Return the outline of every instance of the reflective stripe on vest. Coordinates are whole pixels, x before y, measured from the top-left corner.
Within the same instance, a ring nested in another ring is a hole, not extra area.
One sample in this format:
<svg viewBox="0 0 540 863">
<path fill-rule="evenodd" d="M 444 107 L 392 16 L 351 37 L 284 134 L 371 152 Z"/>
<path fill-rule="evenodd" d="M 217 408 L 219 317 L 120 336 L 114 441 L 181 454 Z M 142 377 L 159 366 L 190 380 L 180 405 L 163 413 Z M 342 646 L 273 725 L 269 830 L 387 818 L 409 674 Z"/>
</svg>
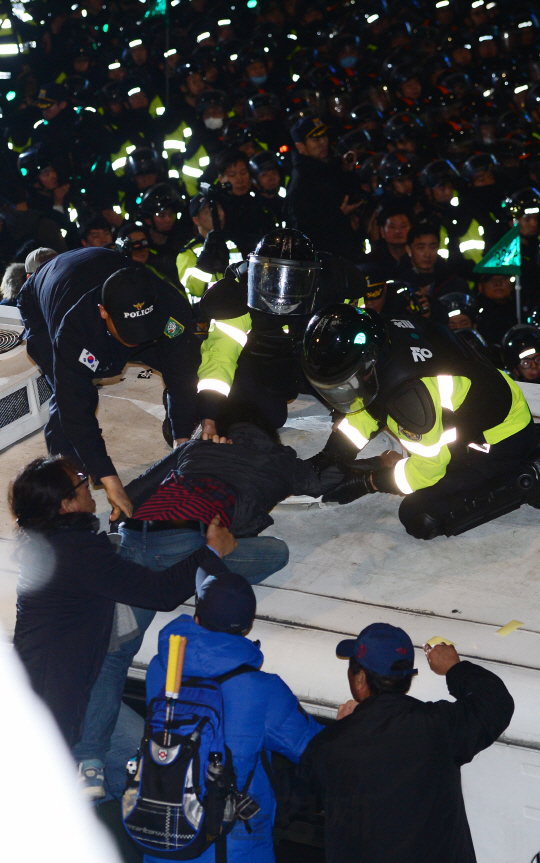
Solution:
<svg viewBox="0 0 540 863">
<path fill-rule="evenodd" d="M 225 396 L 229 395 L 231 388 L 227 383 L 213 378 L 209 378 L 205 379 L 201 379 L 198 383 L 197 392 L 200 392 L 208 390 L 218 392 Z"/>
<path fill-rule="evenodd" d="M 394 468 L 394 479 L 399 490 L 405 495 L 410 494 L 414 491 L 413 490 L 406 477 L 405 468 L 408 458 L 404 458 L 397 462 Z"/>
<path fill-rule="evenodd" d="M 363 436 L 359 430 L 352 426 L 345 417 L 338 425 L 338 429 L 346 435 L 357 448 L 362 449 L 366 446 L 369 441 Z"/>
<path fill-rule="evenodd" d="M 244 348 L 247 341 L 247 334 L 238 328 L 224 322 L 215 320 L 211 323 L 215 323 L 215 327 L 233 339 Z"/>
</svg>

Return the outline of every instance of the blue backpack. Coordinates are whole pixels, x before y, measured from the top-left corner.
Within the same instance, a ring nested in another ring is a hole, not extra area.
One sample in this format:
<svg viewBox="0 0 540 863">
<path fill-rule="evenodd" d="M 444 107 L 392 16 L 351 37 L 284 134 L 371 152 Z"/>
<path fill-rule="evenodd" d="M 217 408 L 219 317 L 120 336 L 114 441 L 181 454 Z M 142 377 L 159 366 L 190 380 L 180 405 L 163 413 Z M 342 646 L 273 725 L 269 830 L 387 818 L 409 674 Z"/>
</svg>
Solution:
<svg viewBox="0 0 540 863">
<path fill-rule="evenodd" d="M 256 762 L 241 792 L 237 788 L 232 756 L 224 740 L 224 720 L 221 684 L 232 677 L 257 670 L 250 666 L 244 665 L 216 678 L 189 678 L 183 681 L 179 695 L 169 710 L 164 688 L 149 704 L 144 734 L 137 757 L 127 764 L 128 778 L 122 806 L 123 823 L 128 834 L 142 851 L 154 857 L 173 860 L 186 860 L 199 857 L 207 848 L 216 842 L 216 859 L 226 860 L 226 837 L 238 819 L 244 821 L 247 831 L 251 832 L 248 821 L 261 810 L 258 804 L 247 795 L 256 767 Z"/>
</svg>

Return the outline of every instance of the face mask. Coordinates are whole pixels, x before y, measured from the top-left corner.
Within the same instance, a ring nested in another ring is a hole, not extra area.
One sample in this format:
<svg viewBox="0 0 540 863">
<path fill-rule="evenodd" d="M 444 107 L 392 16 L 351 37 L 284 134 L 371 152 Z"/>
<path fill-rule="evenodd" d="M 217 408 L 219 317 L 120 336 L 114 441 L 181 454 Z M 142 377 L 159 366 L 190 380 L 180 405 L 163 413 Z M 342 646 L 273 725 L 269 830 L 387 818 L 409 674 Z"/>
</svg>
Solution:
<svg viewBox="0 0 540 863">
<path fill-rule="evenodd" d="M 339 60 L 340 66 L 343 68 L 353 68 L 357 63 L 358 58 L 353 55 L 347 55 Z"/>
<path fill-rule="evenodd" d="M 204 124 L 207 129 L 211 130 L 215 130 L 219 129 L 223 126 L 224 120 L 223 118 L 211 117 L 204 119 Z"/>
<path fill-rule="evenodd" d="M 255 76 L 250 76 L 250 79 L 253 84 L 257 86 L 262 86 L 266 81 L 268 76 L 266 74 L 262 76 L 253 77 Z"/>
</svg>

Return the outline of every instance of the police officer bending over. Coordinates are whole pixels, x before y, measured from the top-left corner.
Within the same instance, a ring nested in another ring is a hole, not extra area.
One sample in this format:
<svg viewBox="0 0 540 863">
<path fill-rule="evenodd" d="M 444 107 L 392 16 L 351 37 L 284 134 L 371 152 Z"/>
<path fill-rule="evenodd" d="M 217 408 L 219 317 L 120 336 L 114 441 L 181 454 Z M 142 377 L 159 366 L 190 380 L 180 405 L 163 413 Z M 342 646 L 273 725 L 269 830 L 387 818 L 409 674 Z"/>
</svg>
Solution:
<svg viewBox="0 0 540 863">
<path fill-rule="evenodd" d="M 356 299 L 364 295 L 365 279 L 351 262 L 327 253 L 317 253 L 310 239 L 300 232 L 292 229 L 280 229 L 265 235 L 246 262 L 228 267 L 224 277 L 205 293 L 200 304 L 200 312 L 211 324 L 208 338 L 201 346 L 202 361 L 199 370 L 199 414 L 203 419 L 203 433 L 216 434 L 215 421 L 229 394 L 256 405 L 276 429 L 283 426 L 287 418 L 287 403 L 296 398 L 299 392 L 314 392 L 303 375 L 300 363 L 303 336 L 311 314 L 333 300 Z"/>
<path fill-rule="evenodd" d="M 198 347 L 190 331 L 191 310 L 187 301 L 179 292 L 144 268 L 126 260 L 124 256 L 109 250 L 91 248 L 71 251 L 53 259 L 28 279 L 19 296 L 18 304 L 26 327 L 27 351 L 46 376 L 52 390 L 49 420 L 44 430 L 49 453 L 68 456 L 105 487 L 113 511 L 112 518 L 116 520 L 121 510 L 131 517 L 132 507 L 107 451 L 96 416 L 99 396 L 93 379 L 119 375 L 129 360 L 146 363 L 162 373 L 168 392 L 168 409 L 176 444 L 187 440 L 195 424 L 195 388 Z"/>
<path fill-rule="evenodd" d="M 537 441 L 534 424 L 522 391 L 510 377 L 471 352 L 466 343 L 446 329 L 419 319 L 393 319 L 387 323 L 375 312 L 337 304 L 312 317 L 304 339 L 303 369 L 309 381 L 342 417 L 323 452 L 313 458 L 319 467 L 340 456 L 340 436 L 345 435 L 358 452 L 385 426 L 409 453 L 407 458 L 396 459 L 393 466 L 378 461 L 374 470 L 372 460 L 354 463 L 347 478 L 323 499 L 345 503 L 378 491 L 405 495 L 398 514 L 408 533 L 417 538 L 430 539 L 442 534 L 455 535 L 527 503 L 538 505 L 539 464 L 525 461 L 533 456 Z"/>
</svg>

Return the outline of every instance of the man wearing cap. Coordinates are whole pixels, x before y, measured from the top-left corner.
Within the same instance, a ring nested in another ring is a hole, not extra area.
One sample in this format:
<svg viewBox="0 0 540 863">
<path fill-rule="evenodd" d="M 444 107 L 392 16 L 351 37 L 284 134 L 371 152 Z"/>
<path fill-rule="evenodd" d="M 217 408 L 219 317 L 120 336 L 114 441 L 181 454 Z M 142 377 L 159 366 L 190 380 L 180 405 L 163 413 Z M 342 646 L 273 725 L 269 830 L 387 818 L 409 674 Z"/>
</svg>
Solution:
<svg viewBox="0 0 540 863">
<path fill-rule="evenodd" d="M 43 121 L 36 125 L 32 134 L 31 144 L 45 142 L 65 155 L 71 150 L 75 137 L 76 114 L 73 108 L 68 102 L 68 92 L 62 84 L 53 82 L 42 85 L 34 103 L 42 112 Z"/>
<path fill-rule="evenodd" d="M 39 267 L 56 257 L 58 254 L 55 250 L 45 247 L 40 247 L 27 254 L 25 261 L 25 270 L 28 277 L 38 270 Z"/>
<path fill-rule="evenodd" d="M 190 329 L 191 314 L 188 302 L 174 289 L 143 268 L 131 262 L 127 268 L 125 257 L 107 249 L 89 248 L 68 252 L 47 263 L 28 279 L 21 292 L 18 303 L 25 326 L 28 353 L 45 374 L 53 391 L 45 433 L 49 452 L 68 456 L 97 482 L 104 484 L 116 520 L 121 510 L 131 517 L 132 507 L 106 449 L 95 413 L 98 403 L 98 392 L 93 379 L 118 376 L 129 360 L 145 362 L 162 373 L 168 392 L 168 408 L 175 442 L 187 440 L 195 424 L 195 380 L 198 350 Z"/>
<path fill-rule="evenodd" d="M 219 223 L 218 230 L 214 225 L 212 207 L 209 197 L 200 192 L 190 200 L 189 211 L 197 235 L 179 253 L 177 259 L 178 275 L 191 303 L 196 303 L 209 285 L 222 278 L 228 265 L 242 260 L 242 256 L 232 240 L 226 240 L 223 231 L 225 223 L 225 213 L 220 203 L 216 202 L 216 212 Z"/>
<path fill-rule="evenodd" d="M 256 599 L 251 585 L 240 575 L 227 573 L 215 578 L 200 569 L 197 574 L 195 617 L 181 615 L 162 629 L 159 636 L 158 655 L 150 662 L 146 680 L 148 701 L 164 686 L 167 665 L 169 636 L 173 634 L 187 637 L 184 670 L 185 677 L 198 676 L 213 678 L 233 672 L 221 685 L 224 707 L 225 743 L 231 750 L 238 788 L 243 788 L 250 773 L 254 770 L 253 777 L 245 793 L 256 800 L 261 809 L 249 822 L 250 832 L 239 820 L 226 840 L 226 858 L 229 863 L 275 863 L 272 832 L 276 805 L 270 777 L 269 753 L 278 752 L 297 764 L 309 741 L 321 730 L 321 726 L 301 708 L 296 697 L 280 677 L 260 670 L 264 660 L 259 643 L 247 638 L 252 628 L 256 611 Z M 216 847 L 211 847 L 196 860 L 212 863 L 216 860 Z M 145 854 L 145 863 L 157 863 L 157 858 Z"/>
<path fill-rule="evenodd" d="M 511 720 L 515 704 L 502 681 L 494 673 L 468 661 L 461 661 L 453 645 L 424 646 L 431 671 L 446 677 L 448 692 L 456 701 L 423 702 L 407 695 L 414 675 L 414 648 L 410 638 L 402 629 L 385 623 L 374 623 L 362 630 L 356 639 L 339 642 L 336 656 L 349 659 L 348 680 L 353 700 L 339 707 L 337 721 L 312 741 L 301 759 L 299 774 L 303 794 L 317 792 L 322 798 L 325 815 L 326 861 L 334 863 L 475 863 L 475 855 L 461 791 L 460 767 L 497 740 Z"/>
<path fill-rule="evenodd" d="M 340 255 L 351 260 L 357 260 L 360 256 L 359 242 L 352 228 L 349 217 L 362 203 L 349 204 L 346 189 L 346 176 L 341 167 L 341 163 L 329 158 L 329 147 L 328 128 L 320 119 L 309 116 L 298 120 L 290 130 L 295 146 L 293 153 L 293 168 L 286 198 L 285 209 L 290 226 L 308 235 L 318 250 Z"/>
</svg>

